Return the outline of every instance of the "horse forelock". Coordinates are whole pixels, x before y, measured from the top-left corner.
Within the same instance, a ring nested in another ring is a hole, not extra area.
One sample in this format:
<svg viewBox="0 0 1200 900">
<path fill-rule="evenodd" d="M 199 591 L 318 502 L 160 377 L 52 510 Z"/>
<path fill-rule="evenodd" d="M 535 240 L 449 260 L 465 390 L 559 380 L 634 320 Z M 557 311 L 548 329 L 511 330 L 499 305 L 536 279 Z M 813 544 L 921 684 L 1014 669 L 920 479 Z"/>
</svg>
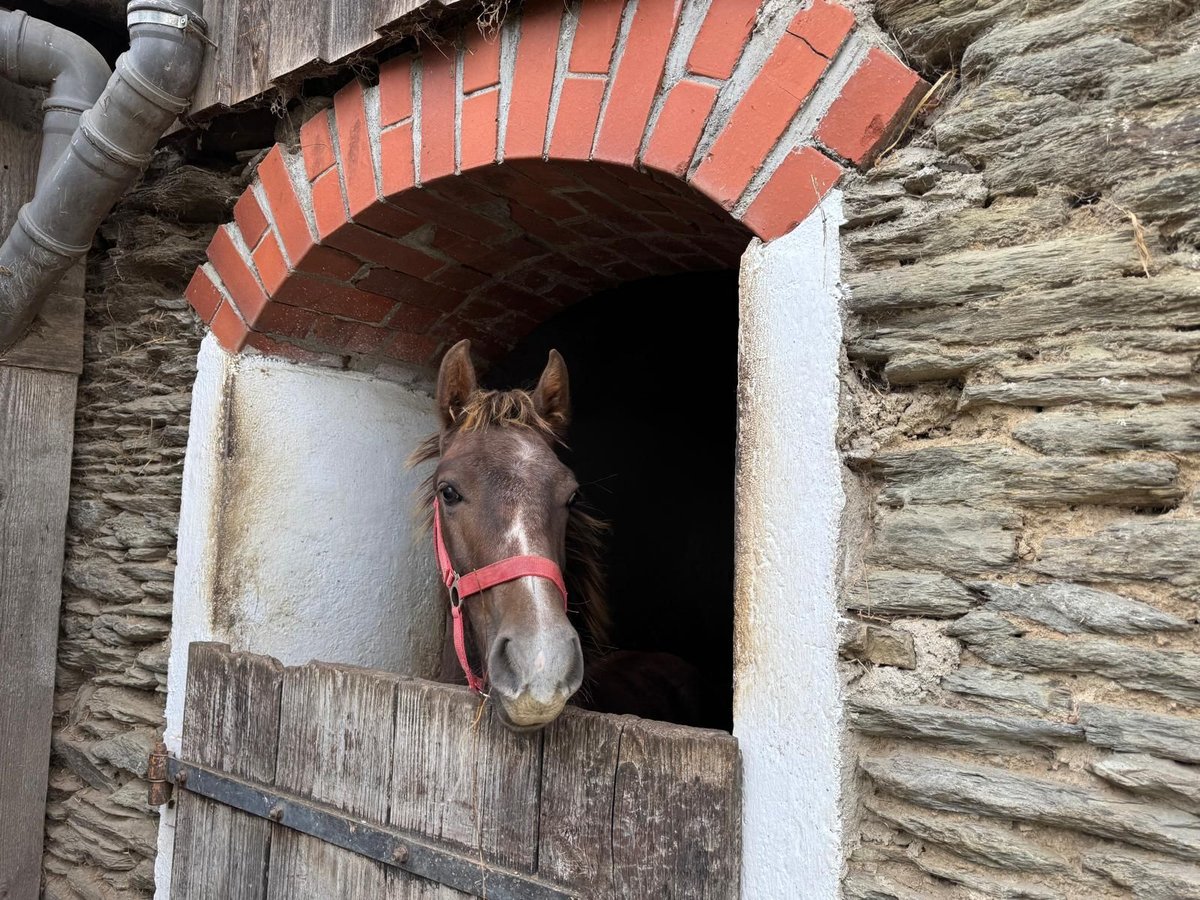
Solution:
<svg viewBox="0 0 1200 900">
<path fill-rule="evenodd" d="M 611 620 L 605 596 L 604 572 L 601 560 L 604 536 L 609 525 L 576 504 L 570 509 L 566 538 L 567 564 L 565 575 L 572 617 L 582 621 L 583 632 L 580 637 L 598 651 L 609 650 Z M 456 434 L 498 427 L 526 428 L 551 445 L 564 445 L 562 439 L 549 422 L 538 413 L 531 394 L 522 390 L 475 390 L 456 414 L 451 426 L 428 436 L 418 444 L 407 460 L 408 468 L 437 460 Z M 433 502 L 436 490 L 435 472 L 430 472 L 418 493 L 416 511 L 425 530 L 432 528 Z"/>
</svg>

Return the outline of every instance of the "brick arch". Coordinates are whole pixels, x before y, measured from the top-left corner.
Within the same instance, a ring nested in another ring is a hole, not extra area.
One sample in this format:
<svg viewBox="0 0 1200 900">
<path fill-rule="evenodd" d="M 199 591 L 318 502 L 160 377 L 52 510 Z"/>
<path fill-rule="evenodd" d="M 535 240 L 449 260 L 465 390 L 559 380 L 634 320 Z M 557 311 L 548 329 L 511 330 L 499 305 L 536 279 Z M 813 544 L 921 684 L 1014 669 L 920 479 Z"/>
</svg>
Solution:
<svg viewBox="0 0 1200 900">
<path fill-rule="evenodd" d="M 377 85 L 349 84 L 300 130 L 299 148 L 272 147 L 190 283 L 186 296 L 224 347 L 342 365 L 351 357 L 428 365 L 453 339 L 472 337 L 483 356 L 497 355 L 552 312 L 599 289 L 649 275 L 735 265 L 751 234 L 772 241 L 805 219 L 848 167 L 867 167 L 926 88 L 916 74 L 856 30 L 853 12 L 836 3 L 814 0 L 787 18 L 760 12 L 758 0 L 585 0 L 564 6 L 561 0 L 532 0 L 493 37 L 468 29 L 455 47 L 434 47 L 383 64 Z"/>
</svg>

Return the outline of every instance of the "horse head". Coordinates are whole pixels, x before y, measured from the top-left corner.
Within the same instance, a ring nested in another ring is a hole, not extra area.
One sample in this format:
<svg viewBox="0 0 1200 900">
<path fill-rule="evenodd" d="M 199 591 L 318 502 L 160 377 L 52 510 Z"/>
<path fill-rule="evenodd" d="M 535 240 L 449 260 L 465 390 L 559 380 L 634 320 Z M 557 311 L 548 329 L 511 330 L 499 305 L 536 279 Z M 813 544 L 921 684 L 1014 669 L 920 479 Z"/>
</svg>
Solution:
<svg viewBox="0 0 1200 900">
<path fill-rule="evenodd" d="M 490 391 L 479 388 L 465 339 L 446 353 L 437 378 L 436 403 L 441 427 L 422 457 L 438 459 L 431 481 L 435 544 L 453 608 L 450 623 L 460 664 L 472 688 L 489 693 L 504 724 L 518 730 L 538 729 L 555 719 L 581 684 L 585 666 L 579 636 L 568 616 L 562 572 L 567 566 L 569 525 L 578 489 L 575 477 L 556 452 L 569 420 L 569 379 L 563 358 L 553 350 L 534 391 Z"/>
</svg>

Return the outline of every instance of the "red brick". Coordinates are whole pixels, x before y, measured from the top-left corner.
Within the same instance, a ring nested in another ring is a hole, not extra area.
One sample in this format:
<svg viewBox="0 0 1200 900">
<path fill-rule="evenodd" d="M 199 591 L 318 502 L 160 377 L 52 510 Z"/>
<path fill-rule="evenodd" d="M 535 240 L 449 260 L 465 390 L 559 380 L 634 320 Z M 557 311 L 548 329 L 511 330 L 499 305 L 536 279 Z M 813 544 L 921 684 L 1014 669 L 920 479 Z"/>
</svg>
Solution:
<svg viewBox="0 0 1200 900">
<path fill-rule="evenodd" d="M 295 338 L 305 338 L 318 315 L 313 311 L 273 301 L 265 308 L 255 324 L 255 330 L 279 336 Z"/>
<path fill-rule="evenodd" d="M 608 74 L 625 3 L 624 0 L 585 0 L 580 13 L 574 36 L 569 63 L 569 71 L 579 73 Z"/>
<path fill-rule="evenodd" d="M 907 115 L 927 89 L 927 84 L 897 59 L 879 48 L 873 48 L 859 67 L 851 76 L 823 119 L 816 133 L 817 139 L 830 150 L 861 167 L 866 167 L 874 163 L 874 154 L 885 146 L 903 124 Z"/>
<path fill-rule="evenodd" d="M 259 165 L 257 172 L 288 258 L 293 261 L 300 259 L 315 242 L 313 235 L 304 212 L 295 193 L 295 189 L 278 145 L 274 145 Z"/>
<path fill-rule="evenodd" d="M 216 273 L 248 323 L 253 325 L 256 318 L 268 301 L 267 297 L 255 274 L 232 240 L 227 225 L 217 229 L 206 252 Z"/>
<path fill-rule="evenodd" d="M 556 116 L 550 149 L 550 157 L 557 159 L 587 160 L 590 156 L 605 88 L 607 83 L 604 79 L 567 77 L 563 85 Z"/>
<path fill-rule="evenodd" d="M 352 288 L 348 285 L 334 282 L 302 273 L 295 273 L 284 282 L 272 297 L 273 301 L 295 306 L 313 309 L 329 304 L 328 298 L 338 296 L 342 292 Z"/>
<path fill-rule="evenodd" d="M 314 215 L 319 239 L 323 241 L 331 234 L 349 221 L 339 176 L 337 169 L 330 169 L 313 181 L 311 195 Z"/>
<path fill-rule="evenodd" d="M 490 276 L 456 264 L 452 264 L 432 275 L 425 281 L 430 284 L 434 284 L 456 291 L 468 291 L 478 287 L 490 281 Z"/>
<path fill-rule="evenodd" d="M 250 330 L 232 306 L 228 303 L 222 303 L 216 312 L 210 324 L 211 331 L 224 349 L 231 353 L 240 352 L 246 344 Z"/>
<path fill-rule="evenodd" d="M 716 98 L 717 88 L 707 84 L 682 80 L 672 89 L 665 102 L 642 160 L 644 165 L 681 177 L 685 175 L 696 149 L 699 139 Z"/>
<path fill-rule="evenodd" d="M 362 290 L 433 310 L 448 311 L 455 309 L 462 301 L 463 295 L 455 290 L 429 283 L 428 281 L 382 267 L 371 269 L 365 277 L 356 284 Z"/>
<path fill-rule="evenodd" d="M 250 333 L 245 344 L 262 354 L 279 357 L 306 364 L 341 368 L 343 363 L 341 358 L 325 353 L 316 352 L 287 341 L 278 340 L 265 334 Z"/>
<path fill-rule="evenodd" d="M 289 275 L 289 270 L 277 240 L 273 234 L 267 234 L 256 249 L 252 252 L 252 257 L 264 287 L 268 295 L 274 295 Z"/>
<path fill-rule="evenodd" d="M 499 71 L 501 42 L 499 32 L 485 36 L 478 29 L 468 28 L 468 35 L 463 57 L 462 90 L 465 95 L 498 84 L 500 79 Z"/>
<path fill-rule="evenodd" d="M 704 159 L 690 183 L 729 210 L 733 207 L 804 101 L 815 87 L 827 68 L 829 60 L 813 51 L 804 40 L 790 33 L 785 33 L 760 72 L 738 104 L 705 160 Z"/>
<path fill-rule="evenodd" d="M 421 183 L 426 184 L 455 172 L 455 128 L 457 92 L 455 80 L 455 58 L 434 49 L 426 52 L 422 60 L 420 132 L 421 142 L 419 169 Z"/>
<path fill-rule="evenodd" d="M 425 277 L 443 266 L 443 261 L 435 258 L 420 250 L 400 243 L 390 238 L 349 222 L 327 237 L 325 245 L 372 263 L 418 277 Z"/>
<path fill-rule="evenodd" d="M 397 200 L 397 205 L 404 210 L 423 219 L 431 221 L 457 232 L 481 240 L 489 240 L 504 234 L 506 230 L 503 226 L 459 206 L 448 202 L 430 191 L 422 189 L 409 191 Z M 489 171 L 500 172 L 499 168 Z"/>
<path fill-rule="evenodd" d="M 401 332 L 396 335 L 391 345 L 384 350 L 385 355 L 406 362 L 418 365 L 429 365 L 437 356 L 443 342 L 441 339 L 427 335 L 412 335 Z"/>
<path fill-rule="evenodd" d="M 319 316 L 313 326 L 310 335 L 313 341 L 326 346 L 340 350 L 344 348 L 347 343 L 359 326 L 359 323 L 342 318 L 336 318 L 332 316 Z"/>
<path fill-rule="evenodd" d="M 400 126 L 382 132 L 380 137 L 381 151 L 382 187 L 385 198 L 392 199 L 409 190 L 415 185 L 413 130 L 412 123 L 408 122 Z"/>
<path fill-rule="evenodd" d="M 317 113 L 302 125 L 300 131 L 300 148 L 304 159 L 306 175 L 311 182 L 336 163 L 328 110 L 323 110 Z"/>
<path fill-rule="evenodd" d="M 379 200 L 376 184 L 369 130 L 366 119 L 365 102 L 363 85 L 355 79 L 344 87 L 334 97 L 334 111 L 338 137 L 338 147 L 347 203 L 352 219 Z"/>
<path fill-rule="evenodd" d="M 546 131 L 562 13 L 562 4 L 550 3 L 530 9 L 522 20 L 513 78 L 504 152 L 504 158 L 536 158 L 542 155 Z"/>
<path fill-rule="evenodd" d="M 405 56 L 392 59 L 381 66 L 379 83 L 380 97 L 380 122 L 382 128 L 412 117 L 413 112 L 412 81 L 411 73 L 412 57 Z"/>
<path fill-rule="evenodd" d="M 491 247 L 490 252 L 476 260 L 473 267 L 482 272 L 494 274 L 506 271 L 514 267 L 526 258 L 543 253 L 542 249 L 524 236 L 518 236 L 502 242 L 497 242 Z"/>
<path fill-rule="evenodd" d="M 489 253 L 491 249 L 489 245 L 455 233 L 443 228 L 436 228 L 430 242 L 433 248 L 461 264 L 469 264 L 474 260 L 480 258 Z"/>
<path fill-rule="evenodd" d="M 314 245 L 295 266 L 296 269 L 308 273 L 326 276 L 339 280 L 346 281 L 362 267 L 362 262 L 349 255 L 329 247 Z"/>
<path fill-rule="evenodd" d="M 280 302 L 320 312 L 373 323 L 381 323 L 390 313 L 396 302 L 389 298 L 366 292 L 350 286 L 337 284 L 306 276 L 292 276 L 275 298 Z"/>
<path fill-rule="evenodd" d="M 185 294 L 190 304 L 204 323 L 208 324 L 213 318 L 223 299 L 221 294 L 204 266 L 199 266 L 195 271 L 186 289 Z"/>
<path fill-rule="evenodd" d="M 462 100 L 460 146 L 460 170 L 464 172 L 474 168 L 494 165 L 497 153 L 499 105 L 499 91 L 486 92 Z"/>
<path fill-rule="evenodd" d="M 513 205 L 511 212 L 513 221 L 526 233 L 553 245 L 578 242 L 581 238 L 573 226 L 566 226 L 555 220 L 541 215 L 524 205 Z M 571 208 L 575 210 L 575 217 L 582 215 L 582 211 L 572 205 Z"/>
<path fill-rule="evenodd" d="M 364 325 L 359 325 L 344 346 L 349 352 L 370 355 L 380 354 L 393 343 L 396 333 L 395 329 Z"/>
<path fill-rule="evenodd" d="M 545 189 L 578 187 L 577 173 L 591 166 L 578 162 L 535 159 L 526 160 L 516 160 L 506 164 L 505 168 L 519 173 Z"/>
<path fill-rule="evenodd" d="M 526 207 L 554 219 L 572 219 L 582 214 L 582 210 L 549 190 L 533 178 L 524 176 L 516 167 L 506 164 L 477 176 L 470 176 L 473 184 L 485 186 L 492 194 L 512 200 L 515 205 Z"/>
<path fill-rule="evenodd" d="M 788 32 L 803 39 L 814 51 L 831 60 L 841 46 L 855 22 L 854 12 L 841 5 L 823 0 L 815 0 L 810 7 L 797 13 L 788 27 Z"/>
<path fill-rule="evenodd" d="M 590 217 L 572 225 L 573 230 L 586 237 L 593 239 L 604 239 L 612 237 L 620 232 L 614 226 L 607 222 Z"/>
<path fill-rule="evenodd" d="M 233 216 L 247 246 L 251 248 L 256 246 L 268 227 L 268 221 L 252 189 L 248 188 L 236 202 L 233 209 Z"/>
<path fill-rule="evenodd" d="M 386 321 L 387 328 L 398 329 L 411 333 L 423 333 L 442 317 L 442 311 L 402 302 L 395 305 L 393 312 Z"/>
<path fill-rule="evenodd" d="M 359 224 L 385 234 L 401 238 L 424 224 L 421 219 L 389 203 L 381 201 L 354 215 L 354 221 Z"/>
<path fill-rule="evenodd" d="M 841 167 L 812 147 L 802 147 L 788 155 L 759 192 L 742 217 L 742 222 L 764 241 L 770 241 L 785 234 L 808 216 L 816 207 L 843 173 Z"/>
<path fill-rule="evenodd" d="M 596 146 L 595 158 L 614 163 L 632 164 L 640 147 L 654 98 L 662 78 L 667 54 L 679 16 L 679 4 L 674 2 L 647 2 L 639 4 L 635 12 L 624 51 L 613 77 L 613 83 Z"/>
<path fill-rule="evenodd" d="M 715 0 L 711 5 L 688 58 L 687 72 L 724 80 L 730 76 L 745 46 L 759 9 L 761 0 Z"/>
</svg>

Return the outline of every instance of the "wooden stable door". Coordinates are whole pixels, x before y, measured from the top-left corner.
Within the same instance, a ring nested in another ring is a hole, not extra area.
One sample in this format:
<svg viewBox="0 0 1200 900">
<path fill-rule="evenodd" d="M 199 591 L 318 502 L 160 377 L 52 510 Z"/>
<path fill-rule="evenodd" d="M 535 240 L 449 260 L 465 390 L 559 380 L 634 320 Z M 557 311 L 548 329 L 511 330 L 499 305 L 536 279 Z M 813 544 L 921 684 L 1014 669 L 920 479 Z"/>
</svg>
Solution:
<svg viewBox="0 0 1200 900">
<path fill-rule="evenodd" d="M 443 898 L 737 898 L 740 866 L 740 763 L 736 741 L 726 733 L 570 709 L 540 734 L 514 734 L 503 727 L 475 695 L 459 688 L 359 668 L 318 663 L 288 669 L 269 657 L 230 652 L 224 644 L 191 645 L 181 757 L 168 761 L 178 803 L 172 893 L 174 900 L 209 898 L 296 900 Z"/>
</svg>

